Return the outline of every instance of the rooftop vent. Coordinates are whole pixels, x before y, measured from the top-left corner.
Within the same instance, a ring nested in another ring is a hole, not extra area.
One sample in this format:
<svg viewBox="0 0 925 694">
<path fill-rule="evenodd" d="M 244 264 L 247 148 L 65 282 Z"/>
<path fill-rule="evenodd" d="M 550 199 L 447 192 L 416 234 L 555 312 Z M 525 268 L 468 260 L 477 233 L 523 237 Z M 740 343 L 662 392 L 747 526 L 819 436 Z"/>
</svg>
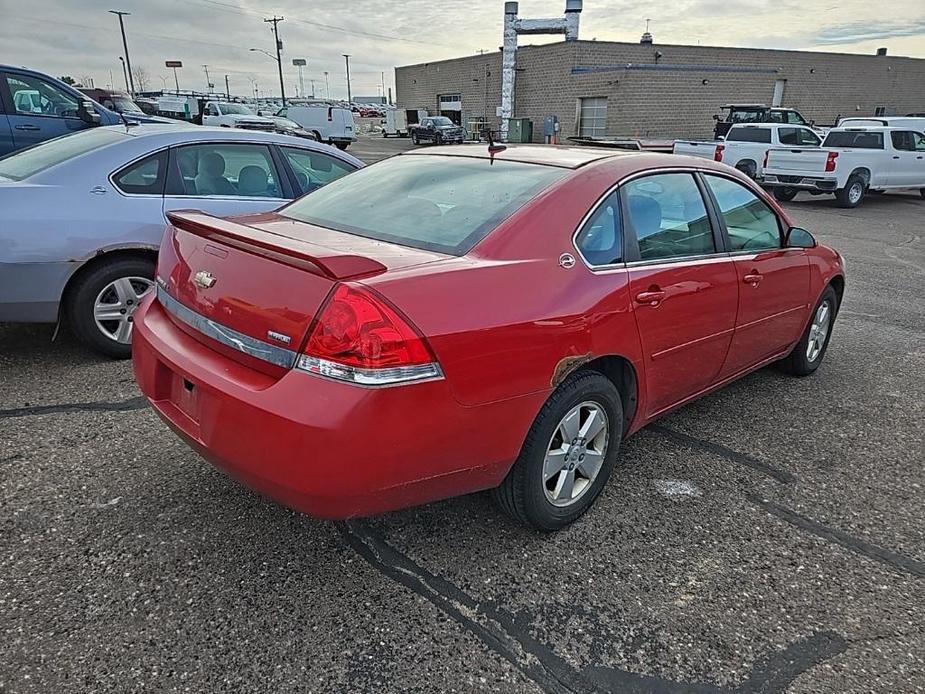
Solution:
<svg viewBox="0 0 925 694">
<path fill-rule="evenodd" d="M 650 19 L 646 19 L 646 30 L 642 35 L 640 40 L 640 44 L 647 45 L 653 44 L 653 37 L 649 30 Z"/>
</svg>

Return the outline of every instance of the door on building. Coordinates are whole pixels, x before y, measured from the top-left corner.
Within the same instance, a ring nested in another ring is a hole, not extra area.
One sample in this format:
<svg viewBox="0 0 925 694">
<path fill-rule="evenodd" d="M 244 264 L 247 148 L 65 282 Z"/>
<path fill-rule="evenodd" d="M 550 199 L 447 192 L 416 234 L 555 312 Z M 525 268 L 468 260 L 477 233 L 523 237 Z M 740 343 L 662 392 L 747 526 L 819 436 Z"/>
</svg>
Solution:
<svg viewBox="0 0 925 694">
<path fill-rule="evenodd" d="M 579 137 L 604 137 L 606 133 L 607 109 L 607 97 L 587 97 L 579 99 L 578 108 L 578 122 L 577 133 Z"/>
<path fill-rule="evenodd" d="M 447 117 L 455 124 L 461 126 L 462 124 L 462 110 L 461 95 L 457 93 L 455 94 L 438 95 L 438 109 L 439 115 Z"/>
<path fill-rule="evenodd" d="M 787 80 L 785 79 L 779 79 L 775 81 L 771 107 L 779 107 L 783 105 L 783 98 Z"/>
</svg>

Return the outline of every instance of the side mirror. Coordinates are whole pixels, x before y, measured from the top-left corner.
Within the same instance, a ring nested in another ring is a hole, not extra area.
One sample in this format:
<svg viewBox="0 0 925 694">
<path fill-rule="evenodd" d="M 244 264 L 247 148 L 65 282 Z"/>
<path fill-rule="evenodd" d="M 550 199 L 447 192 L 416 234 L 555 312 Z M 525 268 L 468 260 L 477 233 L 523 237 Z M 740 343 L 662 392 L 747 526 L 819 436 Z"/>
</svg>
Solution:
<svg viewBox="0 0 925 694">
<path fill-rule="evenodd" d="M 792 227 L 787 232 L 785 238 L 785 247 L 792 248 L 814 248 L 817 244 L 816 240 L 810 232 L 800 227 Z"/>
<path fill-rule="evenodd" d="M 724 135 L 720 135 L 715 138 L 719 141 L 724 141 L 726 140 L 726 136 Z"/>
<path fill-rule="evenodd" d="M 721 119 L 721 118 L 718 114 L 714 114 L 711 118 L 715 121 L 720 121 Z"/>
<path fill-rule="evenodd" d="M 81 100 L 78 102 L 77 115 L 79 119 L 91 125 L 99 125 L 101 121 L 100 115 L 95 109 L 92 101 L 88 100 Z"/>
</svg>

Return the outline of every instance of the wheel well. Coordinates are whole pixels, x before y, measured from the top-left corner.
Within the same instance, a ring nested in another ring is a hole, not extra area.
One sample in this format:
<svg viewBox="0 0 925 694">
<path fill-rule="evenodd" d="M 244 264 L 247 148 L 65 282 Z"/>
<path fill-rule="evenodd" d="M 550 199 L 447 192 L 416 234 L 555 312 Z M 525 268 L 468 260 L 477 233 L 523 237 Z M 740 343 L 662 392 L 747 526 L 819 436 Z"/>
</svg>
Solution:
<svg viewBox="0 0 925 694">
<path fill-rule="evenodd" d="M 158 254 L 157 250 L 141 248 L 127 248 L 125 249 L 116 249 L 111 251 L 98 253 L 97 255 L 83 263 L 69 278 L 62 293 L 59 311 L 59 318 L 71 291 L 79 282 L 81 278 L 101 263 L 118 258 L 140 258 L 149 259 L 156 263 Z"/>
<path fill-rule="evenodd" d="M 856 169 L 852 171 L 850 176 L 858 175 L 863 178 L 866 187 L 870 183 L 871 174 L 869 169 L 861 167 Z"/>
<path fill-rule="evenodd" d="M 830 286 L 832 286 L 836 294 L 838 302 L 838 308 L 840 308 L 842 301 L 844 290 L 845 284 L 844 277 L 837 275 L 830 280 Z"/>
<path fill-rule="evenodd" d="M 620 394 L 624 413 L 623 432 L 627 431 L 635 416 L 638 402 L 638 381 L 635 369 L 630 361 L 622 356 L 611 355 L 594 359 L 582 365 L 581 370 L 593 370 L 601 373 L 613 382 Z"/>
</svg>

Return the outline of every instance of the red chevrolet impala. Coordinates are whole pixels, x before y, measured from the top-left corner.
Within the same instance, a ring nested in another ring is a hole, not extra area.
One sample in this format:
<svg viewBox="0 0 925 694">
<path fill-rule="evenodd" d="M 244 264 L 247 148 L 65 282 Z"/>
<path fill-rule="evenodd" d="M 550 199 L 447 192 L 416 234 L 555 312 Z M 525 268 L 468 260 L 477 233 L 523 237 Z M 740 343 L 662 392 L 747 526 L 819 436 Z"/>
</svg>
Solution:
<svg viewBox="0 0 925 694">
<path fill-rule="evenodd" d="M 622 440 L 660 415 L 774 361 L 797 377 L 813 373 L 824 357 L 844 288 L 844 267 L 839 253 L 818 243 L 745 176 L 721 164 L 671 155 L 560 147 L 510 146 L 498 152 L 474 145 L 407 152 L 342 178 L 273 213 L 225 220 L 194 212 L 173 214 L 160 251 L 155 292 L 135 314 L 134 367 L 138 383 L 156 411 L 189 445 L 223 470 L 291 507 L 328 519 L 367 515 L 491 487 L 503 510 L 533 527 L 556 530 L 589 509 L 612 473 Z"/>
</svg>

